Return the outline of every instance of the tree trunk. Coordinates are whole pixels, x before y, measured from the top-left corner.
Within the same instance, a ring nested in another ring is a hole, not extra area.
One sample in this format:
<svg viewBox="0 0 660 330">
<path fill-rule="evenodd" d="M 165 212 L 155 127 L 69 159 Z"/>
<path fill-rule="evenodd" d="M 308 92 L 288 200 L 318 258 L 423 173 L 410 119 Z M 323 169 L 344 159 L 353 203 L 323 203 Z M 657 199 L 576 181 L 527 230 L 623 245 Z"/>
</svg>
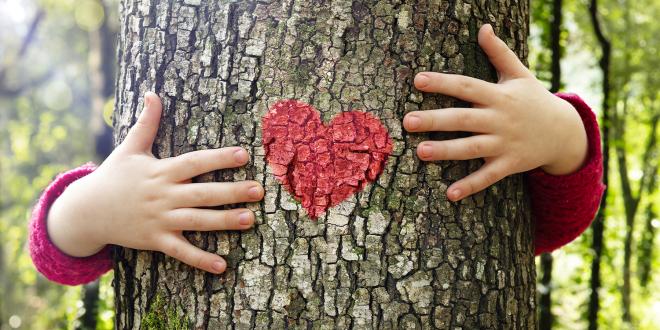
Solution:
<svg viewBox="0 0 660 330">
<path fill-rule="evenodd" d="M 618 109 L 614 109 L 612 121 L 614 127 L 613 136 L 618 143 L 613 147 L 616 153 L 622 194 L 626 219 L 626 228 L 624 242 L 623 284 L 621 289 L 622 299 L 622 318 L 625 323 L 633 323 L 633 317 L 631 313 L 632 300 L 631 265 L 633 241 L 633 236 L 636 216 L 643 197 L 652 193 L 655 182 L 655 176 L 658 171 L 658 166 L 655 154 L 657 142 L 657 132 L 660 115 L 654 115 L 650 121 L 650 130 L 647 144 L 641 159 L 641 164 L 643 164 L 642 176 L 639 183 L 637 194 L 633 194 L 627 164 L 628 165 L 625 147 L 626 145 L 624 130 L 628 113 L 628 105 L 629 95 L 625 95 L 622 104 L 622 113 L 618 114 Z"/>
<path fill-rule="evenodd" d="M 82 292 L 83 314 L 78 316 L 77 322 L 75 325 L 75 330 L 91 330 L 96 329 L 97 325 L 98 304 L 99 298 L 99 280 L 83 285 Z"/>
<path fill-rule="evenodd" d="M 103 116 L 104 107 L 109 98 L 113 96 L 115 82 L 114 78 L 115 64 L 115 45 L 117 31 L 113 31 L 109 24 L 107 6 L 103 0 L 97 0 L 104 10 L 104 18 L 99 28 L 89 32 L 89 54 L 88 58 L 90 87 L 91 113 L 89 125 L 91 138 L 95 143 L 95 161 L 100 164 L 112 151 L 112 130 L 105 122 Z M 78 316 L 77 329 L 97 329 L 97 316 L 100 290 L 99 279 L 83 286 L 81 293 L 84 313 Z"/>
<path fill-rule="evenodd" d="M 561 41 L 563 6 L 563 0 L 552 0 L 552 20 L 550 23 L 550 42 L 549 47 L 551 50 L 551 83 L 550 92 L 555 93 L 559 92 L 562 86 L 561 67 L 561 60 L 563 53 L 563 49 L 561 45 Z M 554 322 L 554 316 L 552 312 L 552 292 L 554 287 L 552 282 L 553 262 L 553 257 L 551 253 L 545 253 L 541 255 L 541 275 L 539 301 L 539 330 L 549 330 L 553 328 Z"/>
<path fill-rule="evenodd" d="M 600 305 L 599 292 L 601 288 L 601 283 L 600 264 L 605 246 L 603 237 L 605 226 L 605 218 L 607 203 L 607 197 L 609 180 L 610 122 L 610 72 L 611 42 L 605 36 L 602 28 L 598 11 L 598 0 L 590 0 L 589 11 L 591 21 L 602 52 L 599 61 L 599 65 L 602 72 L 602 76 L 601 89 L 603 97 L 601 107 L 601 121 L 603 157 L 603 183 L 605 187 L 598 212 L 591 226 L 592 232 L 592 241 L 593 257 L 591 266 L 590 289 L 590 295 L 588 309 L 588 330 L 598 330 L 598 314 L 600 310 Z"/>
<path fill-rule="evenodd" d="M 122 2 L 118 84 L 114 119 L 116 140 L 121 142 L 143 105 L 141 95 L 153 89 L 163 98 L 164 112 L 153 154 L 167 158 L 197 149 L 239 145 L 251 151 L 251 164 L 243 169 L 218 172 L 199 177 L 197 181 L 253 179 L 263 182 L 267 192 L 263 202 L 247 205 L 258 215 L 255 229 L 240 233 L 190 233 L 186 236 L 199 247 L 228 257 L 228 271 L 220 277 L 192 269 L 162 254 L 123 249 L 117 251 L 115 273 L 117 328 L 163 327 L 202 328 L 425 328 L 535 328 L 535 275 L 532 227 L 522 176 L 513 176 L 460 203 L 449 202 L 444 195 L 449 184 L 481 166 L 481 161 L 424 163 L 416 158 L 414 148 L 427 135 L 404 133 L 401 122 L 405 112 L 457 105 L 453 99 L 421 93 L 412 88 L 414 73 L 427 70 L 455 72 L 495 81 L 496 73 L 477 45 L 477 32 L 482 23 L 490 23 L 523 60 L 527 56 L 528 1 L 465 3 L 461 1 L 223 1 L 176 0 L 159 2 L 135 0 Z M 262 118 L 273 104 L 284 99 L 297 99 L 316 107 L 327 124 L 336 114 L 357 109 L 374 115 L 387 129 L 394 146 L 381 175 L 371 184 L 313 220 L 272 174 L 262 142 Z M 433 134 L 432 138 L 445 139 L 462 134 Z"/>
<path fill-rule="evenodd" d="M 638 246 L 638 251 L 639 251 L 637 260 L 638 264 L 638 274 L 640 281 L 640 286 L 646 290 L 652 278 L 654 252 L 656 228 L 653 221 L 657 221 L 657 214 L 654 208 L 654 204 L 650 203 L 647 206 L 645 214 L 645 225 L 641 240 Z"/>
<path fill-rule="evenodd" d="M 111 17 L 109 17 L 108 4 L 105 0 L 97 0 L 98 4 L 102 6 L 105 14 L 103 20 L 98 29 L 89 32 L 89 57 L 88 57 L 90 77 L 90 94 L 92 113 L 90 117 L 90 133 L 95 141 L 95 155 L 98 161 L 104 160 L 113 150 L 113 138 L 112 129 L 110 129 L 104 120 L 104 110 L 109 99 L 113 97 L 115 92 L 116 50 L 116 41 L 118 32 L 112 22 Z"/>
</svg>

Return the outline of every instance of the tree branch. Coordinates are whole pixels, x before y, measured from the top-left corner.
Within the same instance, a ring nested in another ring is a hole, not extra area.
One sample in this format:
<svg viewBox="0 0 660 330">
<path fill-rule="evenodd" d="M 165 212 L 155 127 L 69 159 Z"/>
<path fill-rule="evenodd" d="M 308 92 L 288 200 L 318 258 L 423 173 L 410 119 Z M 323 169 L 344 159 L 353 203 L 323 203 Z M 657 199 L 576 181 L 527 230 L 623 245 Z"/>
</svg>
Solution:
<svg viewBox="0 0 660 330">
<path fill-rule="evenodd" d="M 6 77 L 8 69 L 15 66 L 16 62 L 26 54 L 33 40 L 39 26 L 45 16 L 45 12 L 43 9 L 39 8 L 35 14 L 28 30 L 21 43 L 21 45 L 14 58 L 4 62 L 4 66 L 0 67 L 0 96 L 11 97 L 21 94 L 26 88 L 32 84 L 40 84 L 47 80 L 52 76 L 52 72 L 49 72 L 38 78 L 23 84 L 19 87 L 11 87 L 7 86 Z"/>
<path fill-rule="evenodd" d="M 27 51 L 33 40 L 39 25 L 45 16 L 45 12 L 43 9 L 39 8 L 37 11 L 28 31 L 28 32 L 24 38 L 21 46 L 18 53 L 18 57 L 22 57 Z"/>
<path fill-rule="evenodd" d="M 27 89 L 39 86 L 50 80 L 54 73 L 52 69 L 47 72 L 39 77 L 35 78 L 16 87 L 11 86 L 7 86 L 5 80 L 0 80 L 0 97 L 15 97 L 23 93 Z"/>
<path fill-rule="evenodd" d="M 649 182 L 649 176 L 655 171 L 657 171 L 657 162 L 652 160 L 656 154 L 655 149 L 657 142 L 657 128 L 660 118 L 660 114 L 654 114 L 651 120 L 651 131 L 647 139 L 647 144 L 642 157 L 643 170 L 637 192 L 634 196 L 633 193 L 628 172 L 625 148 L 625 142 L 623 130 L 625 119 L 621 119 L 615 111 L 615 129 L 617 141 L 615 147 L 617 155 L 619 171 L 627 218 L 630 219 L 635 216 L 638 207 L 644 192 L 648 190 Z M 625 116 L 627 111 L 628 97 L 626 96 L 623 103 L 624 105 L 623 116 Z"/>
</svg>

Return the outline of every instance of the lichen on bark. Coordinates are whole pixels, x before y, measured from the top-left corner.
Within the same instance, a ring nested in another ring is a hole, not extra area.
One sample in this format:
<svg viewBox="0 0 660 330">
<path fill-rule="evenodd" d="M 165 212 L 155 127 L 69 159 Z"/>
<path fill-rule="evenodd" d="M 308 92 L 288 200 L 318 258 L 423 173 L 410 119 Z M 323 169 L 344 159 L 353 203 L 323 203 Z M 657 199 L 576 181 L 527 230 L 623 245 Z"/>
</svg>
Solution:
<svg viewBox="0 0 660 330">
<path fill-rule="evenodd" d="M 411 87 L 415 72 L 431 70 L 465 74 L 493 81 L 497 76 L 475 41 L 479 25 L 488 22 L 521 58 L 527 57 L 528 5 L 526 1 L 469 1 L 465 0 L 373 1 L 266 1 L 124 0 L 121 4 L 118 84 L 114 119 L 117 142 L 121 141 L 143 106 L 141 95 L 153 89 L 163 98 L 164 112 L 154 151 L 158 157 L 170 157 L 194 150 L 239 145 L 250 151 L 252 161 L 247 167 L 203 175 L 194 181 L 258 180 L 266 187 L 264 201 L 248 205 L 257 215 L 255 228 L 246 232 L 186 233 L 190 241 L 202 248 L 225 256 L 229 264 L 227 273 L 217 276 L 192 269 L 162 254 L 119 249 L 116 259 L 115 277 L 117 328 L 139 328 L 155 293 L 164 294 L 164 307 L 179 306 L 193 328 L 406 328 L 535 328 L 535 277 L 531 221 L 521 176 L 510 177 L 483 192 L 455 204 L 444 197 L 448 184 L 479 168 L 481 161 L 425 163 L 416 158 L 414 148 L 422 140 L 453 138 L 462 133 L 406 134 L 400 123 L 406 112 L 466 104 L 439 95 L 423 94 Z M 376 116 L 388 130 L 394 145 L 379 179 L 313 221 L 277 180 L 265 160 L 266 153 L 262 144 L 261 119 L 272 105 L 281 99 L 297 99 L 316 107 L 325 123 L 342 111 L 361 110 Z"/>
</svg>

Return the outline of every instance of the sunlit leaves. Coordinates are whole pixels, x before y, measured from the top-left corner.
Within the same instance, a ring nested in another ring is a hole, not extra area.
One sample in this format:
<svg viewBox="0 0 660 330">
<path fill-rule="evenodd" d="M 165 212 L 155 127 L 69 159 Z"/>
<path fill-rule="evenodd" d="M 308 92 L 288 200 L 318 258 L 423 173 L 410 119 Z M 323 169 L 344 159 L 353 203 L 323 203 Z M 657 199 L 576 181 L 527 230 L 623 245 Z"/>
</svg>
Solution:
<svg viewBox="0 0 660 330">
<path fill-rule="evenodd" d="M 8 128 L 10 136 L 11 146 L 11 150 L 14 157 L 19 161 L 26 161 L 30 159 L 30 138 L 31 132 L 30 127 L 24 125 L 20 125 L 15 123 L 11 123 Z"/>
<path fill-rule="evenodd" d="M 112 127 L 112 123 L 113 119 L 112 119 L 114 107 L 114 98 L 109 98 L 104 105 L 103 110 L 103 117 L 105 124 L 109 126 L 110 127 Z"/>
<path fill-rule="evenodd" d="M 89 0 L 82 0 L 77 2 L 74 11 L 74 16 L 77 24 L 83 29 L 89 31 L 97 29 L 101 26 L 105 14 L 103 6 L 97 1 Z"/>
</svg>

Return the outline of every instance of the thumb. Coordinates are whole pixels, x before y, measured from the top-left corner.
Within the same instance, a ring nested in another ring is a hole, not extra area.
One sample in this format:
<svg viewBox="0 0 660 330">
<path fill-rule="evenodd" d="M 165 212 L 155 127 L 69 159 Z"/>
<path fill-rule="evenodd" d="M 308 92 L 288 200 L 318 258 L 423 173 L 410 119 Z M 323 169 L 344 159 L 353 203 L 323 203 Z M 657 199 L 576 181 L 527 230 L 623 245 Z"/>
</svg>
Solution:
<svg viewBox="0 0 660 330">
<path fill-rule="evenodd" d="M 529 70 L 525 67 L 515 54 L 506 44 L 506 43 L 496 36 L 491 25 L 490 24 L 486 24 L 481 27 L 478 36 L 478 40 L 479 44 L 486 54 L 500 75 L 500 80 L 529 77 L 533 76 Z"/>
<path fill-rule="evenodd" d="M 134 126 L 131 128 L 122 144 L 128 151 L 135 152 L 150 152 L 159 127 L 162 110 L 162 104 L 159 97 L 154 92 L 146 92 L 144 99 L 145 106 Z"/>
</svg>

